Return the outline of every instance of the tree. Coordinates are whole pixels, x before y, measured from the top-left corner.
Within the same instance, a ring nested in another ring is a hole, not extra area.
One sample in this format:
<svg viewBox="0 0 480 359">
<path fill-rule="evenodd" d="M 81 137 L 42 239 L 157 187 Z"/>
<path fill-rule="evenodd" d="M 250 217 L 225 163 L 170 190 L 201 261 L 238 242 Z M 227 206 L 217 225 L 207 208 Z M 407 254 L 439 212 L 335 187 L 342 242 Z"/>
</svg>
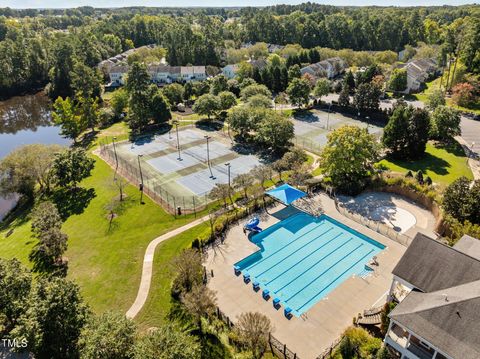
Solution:
<svg viewBox="0 0 480 359">
<path fill-rule="evenodd" d="M 209 288 L 203 285 L 195 285 L 190 292 L 183 293 L 181 296 L 181 301 L 187 311 L 193 318 L 197 326 L 201 332 L 202 326 L 202 318 L 211 316 L 215 312 L 216 308 L 216 299 L 215 292 Z"/>
<path fill-rule="evenodd" d="M 235 329 L 238 334 L 240 341 L 244 344 L 246 348 L 252 352 L 252 357 L 255 359 L 260 359 L 267 349 L 270 332 L 274 329 L 269 319 L 265 315 L 258 312 L 248 312 L 246 313 L 242 313 L 239 317 Z"/>
<path fill-rule="evenodd" d="M 248 195 L 247 193 L 248 189 L 252 186 L 254 182 L 254 179 L 250 174 L 246 173 L 245 174 L 241 174 L 234 178 L 233 182 L 233 186 L 237 189 L 239 190 L 243 190 L 245 199 L 248 199 Z"/>
<path fill-rule="evenodd" d="M 57 145 L 51 145 L 34 144 L 22 146 L 16 149 L 11 152 L 0 161 L 0 192 L 2 196 L 9 196 L 15 193 L 25 195 L 28 199 L 32 199 L 37 188 L 41 192 L 49 192 L 53 181 L 51 169 L 54 157 L 62 148 Z"/>
<path fill-rule="evenodd" d="M 80 120 L 83 124 L 82 128 L 90 128 L 93 133 L 95 130 L 95 126 L 99 123 L 99 119 L 98 100 L 90 97 L 86 98 L 80 97 L 78 100 L 79 105 L 78 105 Z"/>
<path fill-rule="evenodd" d="M 74 50 L 72 44 L 65 39 L 63 39 L 55 44 L 54 48 L 53 63 L 49 72 L 50 86 L 48 90 L 48 93 L 51 99 L 55 99 L 60 96 L 65 97 L 73 95 L 72 82 L 71 76 L 73 68 L 73 54 Z"/>
<path fill-rule="evenodd" d="M 186 249 L 173 259 L 172 264 L 175 270 L 176 276 L 173 282 L 172 291 L 176 296 L 191 291 L 193 287 L 202 283 L 203 277 L 203 269 L 201 253 L 197 250 L 193 249 Z"/>
<path fill-rule="evenodd" d="M 343 337 L 338 347 L 334 353 L 333 357 L 350 358 L 373 358 L 377 351 L 381 348 L 382 340 L 371 336 L 365 329 L 358 327 L 350 327 L 344 332 Z"/>
<path fill-rule="evenodd" d="M 272 106 L 272 99 L 263 95 L 259 94 L 257 95 L 251 96 L 246 103 L 246 105 L 250 107 L 261 108 L 271 108 Z"/>
<path fill-rule="evenodd" d="M 345 75 L 342 88 L 346 85 L 349 89 L 351 91 L 355 89 L 355 81 L 353 73 L 350 71 L 348 71 Z"/>
<path fill-rule="evenodd" d="M 245 138 L 248 134 L 251 131 L 255 128 L 252 123 L 250 117 L 250 112 L 247 108 L 243 107 L 233 108 L 230 112 L 227 117 L 227 123 L 234 131 L 238 132 L 240 138 Z"/>
<path fill-rule="evenodd" d="M 294 78 L 290 83 L 286 91 L 292 104 L 298 107 L 300 107 L 304 105 L 308 105 L 310 92 L 310 85 L 309 81 L 304 78 Z"/>
<path fill-rule="evenodd" d="M 86 324 L 83 328 L 79 339 L 80 359 L 129 359 L 133 358 L 136 332 L 136 327 L 133 321 L 126 318 L 123 314 L 111 312 L 107 312 L 97 316 L 91 316 Z"/>
<path fill-rule="evenodd" d="M 264 118 L 258 127 L 256 137 L 257 141 L 263 144 L 274 152 L 281 152 L 290 145 L 290 141 L 294 138 L 294 127 L 292 122 L 280 114 L 270 110 L 265 112 Z"/>
<path fill-rule="evenodd" d="M 407 87 L 407 71 L 404 69 L 395 68 L 392 72 L 389 80 L 388 87 L 391 90 L 395 92 L 399 92 L 404 91 Z"/>
<path fill-rule="evenodd" d="M 384 130 L 382 141 L 384 146 L 388 148 L 394 157 L 404 159 L 415 159 L 424 155 L 430 132 L 430 120 L 428 112 L 422 109 L 416 109 L 411 106 L 406 106 L 400 103 L 393 112 Z"/>
<path fill-rule="evenodd" d="M 364 186 L 366 180 L 372 172 L 374 164 L 378 157 L 378 145 L 375 140 L 375 137 L 359 127 L 347 125 L 335 130 L 328 135 L 328 141 L 322 152 L 320 162 L 320 166 L 325 175 L 330 177 L 332 184 L 341 191 L 350 194 L 358 193 Z"/>
<path fill-rule="evenodd" d="M 210 90 L 211 94 L 216 95 L 220 95 L 218 94 L 222 92 L 228 90 L 228 79 L 223 75 L 217 75 L 211 79 Z"/>
<path fill-rule="evenodd" d="M 443 200 L 442 202 L 445 212 L 461 222 L 468 221 L 474 224 L 480 224 L 480 181 L 477 179 L 471 187 L 471 181 L 464 177 L 460 177 L 449 185 L 445 190 L 443 194 Z"/>
<path fill-rule="evenodd" d="M 432 137 L 441 141 L 446 142 L 451 141 L 453 137 L 461 135 L 461 129 L 460 125 L 461 119 L 460 113 L 458 110 L 445 106 L 438 106 L 433 112 L 431 116 L 432 122 L 431 133 L 432 131 Z"/>
<path fill-rule="evenodd" d="M 29 297 L 29 306 L 26 312 L 21 318 L 18 325 L 12 332 L 13 337 L 27 339 L 29 351 L 38 359 L 61 358 L 78 358 L 79 354 L 78 341 L 82 328 L 86 322 L 89 310 L 81 297 L 79 287 L 72 282 L 62 278 L 54 277 L 50 279 L 39 277 L 33 284 Z"/>
<path fill-rule="evenodd" d="M 67 248 L 67 244 L 68 236 L 61 232 L 62 221 L 56 206 L 52 202 L 46 201 L 37 205 L 32 214 L 32 232 L 37 241 L 29 256 L 34 265 L 33 270 L 40 273 L 56 273 L 61 275 L 65 274 L 62 261 L 62 257 Z"/>
<path fill-rule="evenodd" d="M 112 108 L 115 118 L 119 119 L 124 112 L 127 107 L 128 107 L 128 94 L 126 90 L 122 88 L 117 90 L 112 94 L 111 103 Z"/>
<path fill-rule="evenodd" d="M 230 188 L 227 184 L 217 183 L 212 189 L 209 194 L 209 198 L 210 198 L 214 200 L 221 200 L 224 202 L 224 206 L 226 209 L 227 205 L 227 200 L 230 196 Z"/>
<path fill-rule="evenodd" d="M 343 84 L 342 89 L 339 95 L 338 102 L 339 106 L 344 107 L 348 107 L 350 103 L 350 89 L 344 82 L 344 86 Z"/>
<path fill-rule="evenodd" d="M 58 97 L 53 105 L 52 117 L 55 124 L 61 127 L 61 135 L 70 138 L 75 142 L 77 138 L 85 129 L 84 124 L 81 120 L 78 110 L 77 106 L 68 96 L 64 99 Z"/>
<path fill-rule="evenodd" d="M 427 96 L 427 106 L 430 110 L 434 111 L 437 107 L 446 105 L 445 96 L 444 92 L 442 90 L 438 89 L 433 91 Z"/>
<path fill-rule="evenodd" d="M 300 66 L 297 64 L 293 64 L 288 70 L 288 80 L 290 83 L 293 79 L 297 78 L 300 78 L 302 74 L 301 75 Z"/>
<path fill-rule="evenodd" d="M 301 149 L 296 147 L 294 147 L 291 149 L 283 155 L 282 159 L 285 163 L 287 168 L 290 169 L 297 169 L 303 164 L 307 161 L 308 157 L 304 150 Z"/>
<path fill-rule="evenodd" d="M 134 350 L 135 352 L 134 359 L 169 359 L 173 358 L 178 359 L 201 359 L 201 346 L 193 336 L 189 335 L 172 323 L 167 322 L 159 327 L 152 330 L 146 335 L 139 339 L 136 344 Z"/>
<path fill-rule="evenodd" d="M 380 101 L 379 100 L 381 93 L 380 88 L 371 83 L 361 83 L 357 88 L 353 100 L 353 106 L 359 111 L 367 111 L 365 110 L 375 111 L 379 109 L 379 105 Z"/>
<path fill-rule="evenodd" d="M 267 97 L 271 99 L 272 95 L 269 89 L 264 85 L 255 84 L 251 84 L 251 85 L 244 87 L 241 91 L 241 97 L 243 101 L 247 101 L 250 97 L 257 95 L 262 95 Z"/>
<path fill-rule="evenodd" d="M 227 91 L 223 91 L 218 94 L 218 97 L 220 105 L 219 107 L 221 111 L 226 111 L 232 107 L 236 104 L 236 99 L 235 95 L 231 92 Z"/>
<path fill-rule="evenodd" d="M 320 99 L 321 99 L 322 96 L 325 96 L 329 94 L 330 90 L 330 81 L 327 79 L 322 79 L 319 79 L 316 83 L 313 91 L 314 95 Z"/>
<path fill-rule="evenodd" d="M 158 124 L 166 122 L 172 118 L 171 112 L 170 111 L 170 107 L 167 100 L 162 92 L 158 89 L 157 89 L 155 85 L 151 85 L 149 88 L 150 98 L 150 115 L 153 121 L 153 123 Z"/>
<path fill-rule="evenodd" d="M 251 171 L 250 173 L 254 178 L 258 180 L 263 188 L 265 188 L 265 183 L 267 180 L 271 180 L 273 176 L 273 172 L 271 166 L 265 165 L 256 165 Z"/>
<path fill-rule="evenodd" d="M 198 98 L 192 108 L 194 112 L 200 115 L 206 115 L 209 119 L 217 113 L 220 109 L 220 102 L 217 96 L 209 94 L 204 94 Z"/>
<path fill-rule="evenodd" d="M 2 318 L 0 329 L 0 335 L 8 335 L 11 330 L 15 328 L 19 320 L 28 308 L 28 295 L 30 290 L 32 278 L 30 273 L 26 267 L 22 265 L 20 261 L 14 258 L 9 260 L 0 258 L 0 286 L 2 289 L 0 292 L 0 318 Z"/>
<path fill-rule="evenodd" d="M 177 83 L 174 83 L 163 87 L 162 91 L 163 95 L 167 98 L 169 103 L 172 107 L 176 107 L 178 104 L 183 102 L 184 98 L 185 91 L 183 86 L 182 85 Z"/>
<path fill-rule="evenodd" d="M 53 171 L 55 175 L 57 184 L 62 187 L 76 188 L 77 184 L 83 179 L 89 176 L 94 167 L 95 160 L 87 156 L 86 152 L 82 149 L 72 148 L 56 154 L 53 164 Z"/>
<path fill-rule="evenodd" d="M 471 105 L 476 102 L 475 90 L 473 86 L 466 82 L 464 83 L 460 83 L 453 87 L 452 92 L 452 101 L 459 106 L 467 107 Z"/>
<path fill-rule="evenodd" d="M 101 87 L 102 80 L 100 72 L 97 68 L 91 68 L 80 61 L 76 61 L 74 64 L 72 72 L 71 71 L 72 88 L 75 98 L 80 98 L 87 99 L 91 98 L 96 99 L 100 98 L 102 93 L 102 85 Z"/>
<path fill-rule="evenodd" d="M 130 67 L 127 75 L 127 79 L 125 88 L 129 96 L 129 127 L 135 131 L 141 131 L 149 124 L 151 116 L 151 110 L 149 92 L 150 79 L 145 65 L 135 62 Z"/>
</svg>

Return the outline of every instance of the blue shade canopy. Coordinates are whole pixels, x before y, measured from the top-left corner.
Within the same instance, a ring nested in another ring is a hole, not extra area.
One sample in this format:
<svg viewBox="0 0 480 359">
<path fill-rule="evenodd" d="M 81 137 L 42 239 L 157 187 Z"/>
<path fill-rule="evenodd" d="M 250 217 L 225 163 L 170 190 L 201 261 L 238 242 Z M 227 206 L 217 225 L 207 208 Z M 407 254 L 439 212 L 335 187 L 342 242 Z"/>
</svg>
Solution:
<svg viewBox="0 0 480 359">
<path fill-rule="evenodd" d="M 298 189 L 287 184 L 280 185 L 281 186 L 266 192 L 266 194 L 277 199 L 285 204 L 289 205 L 296 200 L 301 198 L 307 195 L 306 193 Z"/>
</svg>

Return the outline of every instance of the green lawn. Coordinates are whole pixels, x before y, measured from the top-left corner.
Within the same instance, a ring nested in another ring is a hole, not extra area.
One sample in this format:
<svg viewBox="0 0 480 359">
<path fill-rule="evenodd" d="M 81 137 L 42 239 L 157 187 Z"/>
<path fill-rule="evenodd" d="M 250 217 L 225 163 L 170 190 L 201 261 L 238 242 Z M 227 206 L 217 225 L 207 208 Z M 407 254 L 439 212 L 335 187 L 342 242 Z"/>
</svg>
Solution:
<svg viewBox="0 0 480 359">
<path fill-rule="evenodd" d="M 121 206 L 114 210 L 119 216 L 114 219 L 112 226 L 109 230 L 108 208 L 114 198 L 118 196 L 118 189 L 113 183 L 113 170 L 104 162 L 97 157 L 92 175 L 81 183 L 83 190 L 68 198 L 59 195 L 57 203 L 62 213 L 71 214 L 65 222 L 62 228 L 69 237 L 67 255 L 69 262 L 69 277 L 78 283 L 86 300 L 97 313 L 110 309 L 126 311 L 133 302 L 138 289 L 144 252 L 148 243 L 154 238 L 194 219 L 193 215 L 176 219 L 144 195 L 144 205 L 139 204 L 139 190 L 130 184 L 125 189 L 127 197 Z M 28 255 L 34 242 L 31 238 L 30 225 L 27 215 L 23 214 L 7 227 L 0 230 L 1 257 L 8 258 L 16 257 L 29 266 Z M 4 235 L 11 229 L 15 230 L 8 238 Z"/>
<path fill-rule="evenodd" d="M 445 147 L 436 147 L 431 143 L 427 143 L 426 155 L 420 160 L 410 162 L 391 159 L 384 159 L 378 163 L 385 166 L 392 171 L 404 174 L 409 170 L 415 172 L 419 170 L 423 171 L 424 175 L 430 176 L 434 182 L 442 185 L 447 185 L 452 182 L 457 178 L 461 176 L 465 176 L 473 180 L 473 175 L 467 164 L 467 159 L 463 150 L 456 141 L 455 144 Z"/>
<path fill-rule="evenodd" d="M 170 290 L 172 281 L 175 274 L 171 265 L 172 259 L 183 249 L 190 247 L 193 240 L 202 233 L 209 230 L 209 223 L 202 223 L 158 245 L 155 252 L 152 281 L 148 298 L 143 308 L 135 319 L 142 329 L 147 329 L 153 326 L 159 326 L 169 312 L 171 307 L 171 301 Z"/>
</svg>

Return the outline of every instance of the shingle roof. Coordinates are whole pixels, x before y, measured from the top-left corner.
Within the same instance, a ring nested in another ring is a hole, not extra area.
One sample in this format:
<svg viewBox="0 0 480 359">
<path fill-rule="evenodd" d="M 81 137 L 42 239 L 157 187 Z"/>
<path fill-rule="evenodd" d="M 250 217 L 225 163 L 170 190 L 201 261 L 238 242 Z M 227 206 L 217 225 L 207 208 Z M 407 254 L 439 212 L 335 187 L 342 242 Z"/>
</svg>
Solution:
<svg viewBox="0 0 480 359">
<path fill-rule="evenodd" d="M 477 259 L 480 260 L 480 240 L 470 236 L 466 235 L 465 235 L 452 247 L 457 250 Z"/>
<path fill-rule="evenodd" d="M 412 332 L 418 335 L 453 358 L 472 359 L 480 359 L 480 337 L 479 333 L 480 311 L 480 280 L 430 293 L 424 293 L 412 291 L 388 316 Z"/>
<path fill-rule="evenodd" d="M 396 276 L 408 282 L 423 292 L 431 292 L 475 281 L 480 279 L 480 261 L 456 249 L 445 245 L 420 233 L 418 233 L 392 272 Z"/>
</svg>

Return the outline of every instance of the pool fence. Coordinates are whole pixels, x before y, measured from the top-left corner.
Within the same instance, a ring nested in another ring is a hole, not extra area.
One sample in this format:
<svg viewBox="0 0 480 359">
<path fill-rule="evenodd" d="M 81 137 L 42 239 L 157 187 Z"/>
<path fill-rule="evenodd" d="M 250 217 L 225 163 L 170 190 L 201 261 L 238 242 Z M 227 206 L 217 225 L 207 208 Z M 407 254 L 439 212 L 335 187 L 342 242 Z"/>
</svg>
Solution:
<svg viewBox="0 0 480 359">
<path fill-rule="evenodd" d="M 270 333 L 269 334 L 268 339 L 268 343 L 270 350 L 276 357 L 284 359 L 301 359 L 298 355 L 288 348 L 286 344 L 285 344 L 280 341 Z M 234 328 L 234 325 L 230 318 L 217 307 L 216 310 L 216 316 L 222 321 L 230 328 Z"/>
<path fill-rule="evenodd" d="M 350 219 L 387 237 L 399 243 L 404 246 L 408 247 L 413 239 L 409 236 L 405 234 L 399 232 L 383 223 L 379 221 L 372 220 L 363 216 L 356 212 L 351 211 L 344 206 L 338 201 L 337 197 L 333 195 L 335 206 L 339 213 Z"/>
</svg>

